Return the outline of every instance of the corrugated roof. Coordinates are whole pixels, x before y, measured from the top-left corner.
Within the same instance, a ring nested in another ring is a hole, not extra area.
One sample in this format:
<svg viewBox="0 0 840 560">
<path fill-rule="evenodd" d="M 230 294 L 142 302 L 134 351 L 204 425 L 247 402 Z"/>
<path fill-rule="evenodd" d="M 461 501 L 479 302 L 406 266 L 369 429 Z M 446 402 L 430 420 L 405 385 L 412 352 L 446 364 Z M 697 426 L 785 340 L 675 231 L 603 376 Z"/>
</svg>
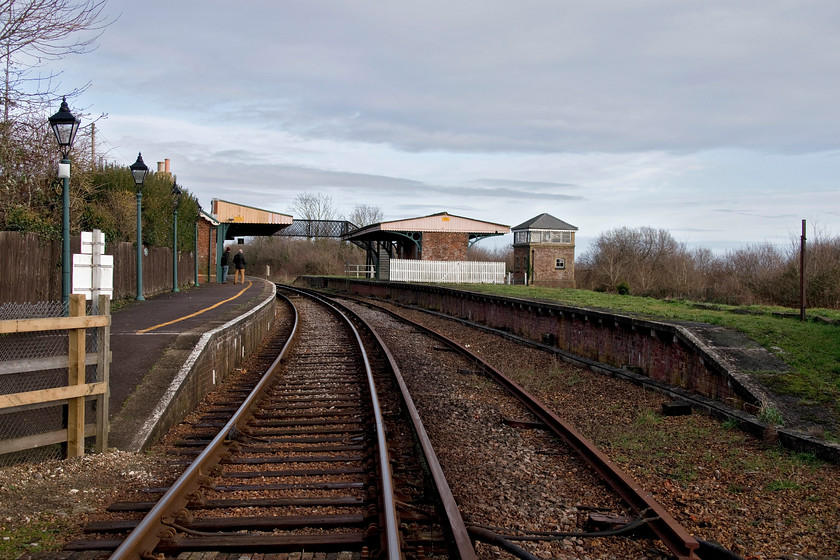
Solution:
<svg viewBox="0 0 840 560">
<path fill-rule="evenodd" d="M 512 231 L 533 229 L 546 230 L 578 231 L 578 228 L 551 215 L 546 213 L 543 213 L 517 226 L 511 228 Z"/>
</svg>

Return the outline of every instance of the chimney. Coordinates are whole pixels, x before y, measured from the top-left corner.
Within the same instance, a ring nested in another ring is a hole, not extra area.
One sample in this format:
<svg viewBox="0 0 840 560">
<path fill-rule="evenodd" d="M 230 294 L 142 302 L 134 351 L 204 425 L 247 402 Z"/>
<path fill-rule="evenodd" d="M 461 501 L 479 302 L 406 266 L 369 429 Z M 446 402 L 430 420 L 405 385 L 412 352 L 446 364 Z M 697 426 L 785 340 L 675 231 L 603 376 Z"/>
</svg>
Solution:
<svg viewBox="0 0 840 560">
<path fill-rule="evenodd" d="M 171 175 L 170 166 L 170 160 L 169 158 L 165 158 L 165 173 L 169 175 L 170 173 Z"/>
<path fill-rule="evenodd" d="M 157 162 L 157 172 L 160 173 L 164 172 L 164 162 Z"/>
</svg>

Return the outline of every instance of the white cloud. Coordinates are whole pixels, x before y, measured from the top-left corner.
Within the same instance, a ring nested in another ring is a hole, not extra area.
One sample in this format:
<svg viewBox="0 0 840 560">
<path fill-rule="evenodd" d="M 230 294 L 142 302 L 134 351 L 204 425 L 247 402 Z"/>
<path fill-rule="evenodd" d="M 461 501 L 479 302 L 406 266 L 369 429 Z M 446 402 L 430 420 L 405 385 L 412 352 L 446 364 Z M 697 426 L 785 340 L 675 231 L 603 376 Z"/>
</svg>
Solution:
<svg viewBox="0 0 840 560">
<path fill-rule="evenodd" d="M 284 212 L 301 189 L 333 194 L 349 211 L 358 202 L 380 206 L 389 219 L 444 210 L 514 225 L 545 210 L 581 228 L 581 238 L 618 225 L 661 227 L 717 246 L 785 237 L 804 217 L 837 230 L 839 91 L 840 4 L 832 1 L 725 2 L 676 2 L 661 0 L 572 2 L 552 0 L 442 2 L 323 0 L 317 2 L 192 0 L 179 2 L 110 0 L 109 11 L 123 15 L 106 31 L 97 52 L 63 61 L 67 86 L 94 83 L 78 103 L 111 116 L 98 125 L 104 150 L 116 161 L 130 164 L 140 149 L 148 161 L 170 157 L 180 181 L 206 203 L 211 197 L 234 198 L 248 204 Z"/>
</svg>

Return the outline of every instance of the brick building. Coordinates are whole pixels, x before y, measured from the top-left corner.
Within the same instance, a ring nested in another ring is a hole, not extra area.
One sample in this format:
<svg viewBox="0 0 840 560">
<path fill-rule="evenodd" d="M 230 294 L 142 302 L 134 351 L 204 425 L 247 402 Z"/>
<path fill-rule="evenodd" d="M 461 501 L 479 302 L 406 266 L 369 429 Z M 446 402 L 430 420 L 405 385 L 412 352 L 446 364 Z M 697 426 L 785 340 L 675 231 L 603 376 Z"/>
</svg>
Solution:
<svg viewBox="0 0 840 560">
<path fill-rule="evenodd" d="M 514 235 L 514 262 L 513 283 L 568 288 L 575 288 L 574 266 L 575 234 L 578 228 L 548 214 L 544 213 L 510 229 Z"/>
<path fill-rule="evenodd" d="M 221 267 L 219 263 L 226 240 L 233 240 L 238 237 L 269 236 L 292 224 L 292 216 L 217 199 L 211 199 L 211 212 L 200 211 L 198 226 L 198 268 L 199 282 L 215 281 L 221 274 Z"/>
<path fill-rule="evenodd" d="M 391 258 L 430 261 L 467 261 L 467 253 L 472 244 L 483 238 L 510 233 L 510 226 L 457 216 L 442 212 L 428 216 L 378 223 L 363 227 L 343 235 L 341 239 L 366 247 L 368 264 L 375 267 L 377 278 L 388 279 L 388 265 Z"/>
</svg>

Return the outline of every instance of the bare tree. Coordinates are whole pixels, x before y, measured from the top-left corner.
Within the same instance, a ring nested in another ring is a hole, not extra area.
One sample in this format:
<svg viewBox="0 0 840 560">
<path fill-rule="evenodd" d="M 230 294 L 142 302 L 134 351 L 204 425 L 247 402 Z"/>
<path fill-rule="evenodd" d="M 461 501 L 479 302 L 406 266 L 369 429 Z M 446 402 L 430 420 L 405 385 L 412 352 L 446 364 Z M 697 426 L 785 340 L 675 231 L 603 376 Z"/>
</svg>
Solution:
<svg viewBox="0 0 840 560">
<path fill-rule="evenodd" d="M 308 237 L 322 237 L 330 235 L 331 227 L 323 222 L 331 221 L 339 219 L 338 213 L 332 198 L 322 193 L 311 193 L 305 192 L 297 195 L 292 203 L 293 211 L 298 218 L 310 222 L 308 233 Z"/>
<path fill-rule="evenodd" d="M 384 218 L 384 214 L 381 208 L 365 204 L 357 204 L 348 218 L 348 221 L 360 228 L 365 226 L 382 222 Z"/>
<path fill-rule="evenodd" d="M 47 62 L 61 59 L 68 55 L 85 53 L 92 49 L 103 31 L 111 22 L 105 20 L 102 12 L 108 0 L 0 0 L 0 61 L 3 65 L 3 122 L 9 121 L 13 112 L 25 114 L 32 110 L 33 104 L 39 107 L 55 95 L 58 73 L 50 72 L 34 77 L 30 77 L 33 70 L 44 66 Z"/>
</svg>

